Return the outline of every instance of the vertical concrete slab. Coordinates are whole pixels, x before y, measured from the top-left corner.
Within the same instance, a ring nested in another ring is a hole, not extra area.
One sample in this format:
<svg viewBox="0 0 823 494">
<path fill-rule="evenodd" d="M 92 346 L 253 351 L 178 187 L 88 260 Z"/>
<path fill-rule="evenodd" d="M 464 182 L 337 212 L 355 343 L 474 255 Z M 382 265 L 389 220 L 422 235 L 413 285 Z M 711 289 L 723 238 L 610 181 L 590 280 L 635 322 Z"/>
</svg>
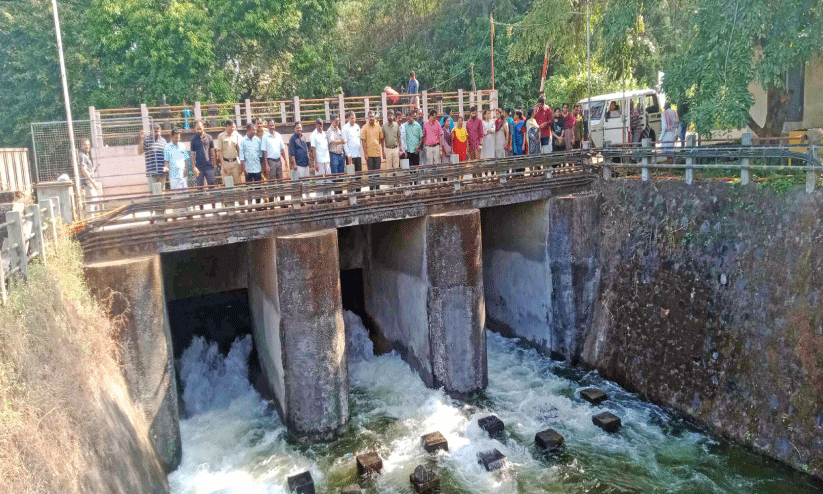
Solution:
<svg viewBox="0 0 823 494">
<path fill-rule="evenodd" d="M 337 233 L 334 229 L 317 232 L 284 236 L 252 242 L 250 246 L 249 294 L 259 357 L 284 421 L 291 432 L 299 438 L 308 440 L 327 439 L 343 431 L 348 421 L 348 376 L 339 274 Z"/>
<path fill-rule="evenodd" d="M 479 211 L 475 209 L 413 219 L 370 225 L 364 270 L 365 309 L 381 333 L 419 374 L 428 387 L 443 387 L 451 395 L 461 397 L 487 385 L 485 322 L 482 270 L 482 248 Z"/>
<path fill-rule="evenodd" d="M 110 316 L 120 321 L 122 325 L 117 336 L 122 350 L 121 358 L 124 375 L 131 398 L 138 404 L 150 425 L 150 439 L 160 459 L 169 472 L 176 469 L 181 460 L 182 452 L 179 424 L 177 390 L 169 323 L 166 311 L 160 255 L 112 262 L 87 264 L 84 270 L 94 296 L 107 301 Z"/>
<path fill-rule="evenodd" d="M 426 264 L 429 289 L 427 297 L 428 326 L 431 351 L 431 363 L 435 387 L 443 386 L 450 394 L 464 396 L 476 390 L 485 388 L 488 383 L 485 329 L 485 307 L 483 285 L 481 223 L 479 209 L 431 215 L 426 218 Z"/>
<path fill-rule="evenodd" d="M 523 338 L 555 358 L 574 362 L 578 360 L 584 333 L 591 321 L 599 276 L 597 257 L 599 242 L 599 220 L 596 194 L 586 194 L 484 209 L 482 213 L 484 265 L 484 285 L 489 327 L 507 336 Z"/>
</svg>

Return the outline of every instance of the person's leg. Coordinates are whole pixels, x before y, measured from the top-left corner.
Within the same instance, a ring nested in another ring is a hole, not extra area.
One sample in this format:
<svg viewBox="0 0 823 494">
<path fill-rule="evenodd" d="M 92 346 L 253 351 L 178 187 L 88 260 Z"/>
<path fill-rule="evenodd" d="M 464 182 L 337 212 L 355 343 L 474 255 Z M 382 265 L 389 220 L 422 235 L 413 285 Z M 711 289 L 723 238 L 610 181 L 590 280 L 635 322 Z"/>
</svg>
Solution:
<svg viewBox="0 0 823 494">
<path fill-rule="evenodd" d="M 201 187 L 205 185 L 206 181 L 206 179 L 205 175 L 202 170 L 196 177 L 196 183 L 197 187 Z"/>
<path fill-rule="evenodd" d="M 331 175 L 331 167 L 330 162 L 324 162 L 320 163 L 320 174 L 325 176 L 330 175 Z"/>
<path fill-rule="evenodd" d="M 414 167 L 419 166 L 419 154 L 417 153 L 407 152 L 407 156 L 409 160 L 409 165 L 410 167 Z"/>
<path fill-rule="evenodd" d="M 371 171 L 380 170 L 382 158 L 378 156 L 379 157 L 368 157 L 367 162 L 368 169 Z"/>
<path fill-rule="evenodd" d="M 361 172 L 362 170 L 362 158 L 358 157 L 354 157 L 356 158 L 352 158 L 352 164 L 354 167 L 355 172 Z"/>
<path fill-rule="evenodd" d="M 387 165 L 387 169 L 394 169 L 399 168 L 399 148 L 395 148 L 393 149 L 386 149 Z"/>
<path fill-rule="evenodd" d="M 309 167 L 307 166 L 297 166 L 296 168 L 298 178 L 305 178 L 310 176 Z"/>
</svg>

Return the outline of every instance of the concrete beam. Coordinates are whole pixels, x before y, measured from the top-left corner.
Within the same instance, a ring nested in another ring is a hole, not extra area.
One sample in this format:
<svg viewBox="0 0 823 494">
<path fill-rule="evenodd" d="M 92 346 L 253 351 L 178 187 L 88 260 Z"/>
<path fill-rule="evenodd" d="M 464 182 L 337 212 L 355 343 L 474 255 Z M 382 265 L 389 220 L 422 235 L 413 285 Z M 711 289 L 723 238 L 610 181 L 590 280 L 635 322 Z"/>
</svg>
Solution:
<svg viewBox="0 0 823 494">
<path fill-rule="evenodd" d="M 130 396 L 143 412 L 149 424 L 150 439 L 161 461 L 169 472 L 178 467 L 182 457 L 182 448 L 179 425 L 177 390 L 169 323 L 166 309 L 161 264 L 159 255 L 120 261 L 89 264 L 85 265 L 85 273 L 90 287 L 95 296 L 108 302 L 110 316 L 121 321 L 122 325 L 117 335 L 121 349 L 122 368 Z"/>
<path fill-rule="evenodd" d="M 523 338 L 556 358 L 574 362 L 578 360 L 583 337 L 592 317 L 600 271 L 598 263 L 599 233 L 597 194 L 585 194 L 486 209 L 482 210 L 485 296 L 487 303 L 489 328 L 507 336 Z"/>
<path fill-rule="evenodd" d="M 249 249 L 249 296 L 252 313 L 256 347 L 269 385 L 283 419 L 292 434 L 304 440 L 328 439 L 343 431 L 348 421 L 348 376 L 339 274 L 337 233 L 334 229 L 316 232 L 275 237 L 251 242 Z"/>
<path fill-rule="evenodd" d="M 366 310 L 385 338 L 389 340 L 409 364 L 418 371 L 427 386 L 435 388 L 443 387 L 451 395 L 464 396 L 487 385 L 487 371 L 480 227 L 480 213 L 475 209 L 456 211 L 414 219 L 371 225 L 364 269 L 364 283 Z"/>
</svg>

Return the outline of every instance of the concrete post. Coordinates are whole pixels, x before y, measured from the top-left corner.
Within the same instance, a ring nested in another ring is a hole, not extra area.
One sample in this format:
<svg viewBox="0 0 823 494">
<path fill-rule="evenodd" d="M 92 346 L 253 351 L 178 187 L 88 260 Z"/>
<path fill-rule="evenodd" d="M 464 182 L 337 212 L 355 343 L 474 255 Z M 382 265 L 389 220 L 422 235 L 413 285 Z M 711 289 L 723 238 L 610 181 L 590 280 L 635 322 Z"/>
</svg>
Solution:
<svg viewBox="0 0 823 494">
<path fill-rule="evenodd" d="M 474 106 L 476 106 L 475 103 L 475 93 L 470 91 L 469 94 L 469 106 L 470 108 Z"/>
<path fill-rule="evenodd" d="M 43 223 L 39 204 L 31 204 L 26 209 L 26 214 L 31 215 L 32 231 L 33 236 L 30 242 L 31 250 L 39 253 L 44 266 L 46 265 L 45 244 L 43 237 Z"/>
<path fill-rule="evenodd" d="M 344 93 L 343 95 L 342 93 L 338 95 L 338 100 L 339 116 L 341 120 L 341 122 L 345 122 L 346 120 L 345 110 L 344 97 Z"/>
<path fill-rule="evenodd" d="M 201 105 L 199 101 L 195 101 L 194 106 L 194 117 L 195 121 L 199 120 L 203 120 L 202 119 Z"/>
<path fill-rule="evenodd" d="M 750 159 L 748 158 L 741 158 L 741 185 L 749 185 L 750 181 L 750 169 L 749 171 Z M 741 138 L 741 146 L 752 146 L 752 133 L 744 133 Z"/>
<path fill-rule="evenodd" d="M 364 98 L 364 118 L 367 119 L 368 119 L 369 109 L 369 98 Z"/>
<path fill-rule="evenodd" d="M 300 100 L 298 96 L 294 96 L 294 120 L 295 124 L 299 122 L 301 122 L 300 101 Z"/>
<path fill-rule="evenodd" d="M 326 122 L 330 122 L 330 114 L 331 116 L 330 109 L 330 103 L 327 99 L 324 103 L 325 118 Z"/>
<path fill-rule="evenodd" d="M 10 271 L 16 267 L 20 267 L 20 272 L 24 278 L 28 279 L 29 273 L 28 267 L 27 244 L 24 235 L 22 213 L 19 211 L 6 211 L 4 220 L 10 224 L 6 228 L 8 236 L 9 248 Z M 6 281 L 2 280 L 3 284 Z"/>
<path fill-rule="evenodd" d="M 817 172 L 812 169 L 806 171 L 806 192 L 810 194 L 813 192 L 816 186 L 817 178 Z M 810 153 L 815 162 L 819 162 L 819 146 L 812 144 L 809 149 L 809 153 Z"/>
<path fill-rule="evenodd" d="M 497 91 L 496 89 L 491 92 L 490 97 L 490 109 L 494 110 L 498 108 L 498 89 Z"/>
<path fill-rule="evenodd" d="M 648 156 L 644 156 L 641 158 L 643 166 L 641 170 L 641 176 L 643 181 L 645 182 L 649 180 L 649 160 Z M 647 138 L 641 140 L 641 145 L 645 153 L 651 145 L 651 140 Z"/>
<path fill-rule="evenodd" d="M 161 461 L 169 472 L 178 467 L 182 457 L 182 449 L 179 425 L 177 389 L 169 322 L 166 308 L 160 255 L 120 261 L 86 264 L 85 274 L 93 294 L 98 298 L 106 301 L 105 305 L 112 319 L 119 321 L 119 329 L 116 333 L 121 351 L 121 366 L 130 396 L 142 411 L 149 425 L 149 437 Z"/>
<path fill-rule="evenodd" d="M 253 123 L 253 117 L 251 109 L 250 99 L 246 99 L 245 102 L 245 107 L 247 124 L 249 124 Z"/>
<path fill-rule="evenodd" d="M 694 178 L 694 170 L 692 166 L 694 164 L 694 160 L 691 154 L 686 157 L 685 163 L 686 162 L 685 178 L 687 185 L 692 185 Z M 686 136 L 686 147 L 690 149 L 694 148 L 696 144 L 696 137 L 693 133 Z"/>
<path fill-rule="evenodd" d="M 235 104 L 235 120 L 238 130 L 242 129 L 242 124 L 240 106 L 239 104 Z"/>
<path fill-rule="evenodd" d="M 482 115 L 483 99 L 482 91 L 478 90 L 477 92 L 476 99 L 476 103 L 479 116 L 480 115 Z"/>
<path fill-rule="evenodd" d="M 280 104 L 281 122 L 283 124 L 287 124 L 286 106 L 285 102 L 281 100 Z"/>
<path fill-rule="evenodd" d="M 142 127 L 148 136 L 153 132 L 150 125 L 150 121 L 148 109 L 146 104 L 140 104 L 141 111 Z"/>
<path fill-rule="evenodd" d="M 422 98 L 423 116 L 424 120 L 428 119 L 428 91 L 423 89 L 422 94 Z"/>
<path fill-rule="evenodd" d="M 385 124 L 388 120 L 387 121 L 388 109 L 388 104 L 387 95 L 385 91 L 384 90 L 381 94 L 382 119 L 382 122 Z"/>
<path fill-rule="evenodd" d="M 458 115 L 464 118 L 465 120 L 464 105 L 464 100 L 463 89 L 458 89 Z"/>
<path fill-rule="evenodd" d="M 461 397 L 487 385 L 486 343 L 484 329 L 485 322 L 480 233 L 480 215 L 478 210 L 462 210 L 427 217 L 371 225 L 364 272 L 364 285 L 366 309 L 381 333 L 419 374 L 428 387 L 442 387 L 451 395 Z"/>
<path fill-rule="evenodd" d="M 264 239 L 252 242 L 249 247 L 249 295 L 252 311 L 255 341 L 259 357 L 270 388 L 274 395 L 282 418 L 291 433 L 302 439 L 328 439 L 343 431 L 348 421 L 348 376 L 339 274 L 337 230 L 315 232 Z"/>
<path fill-rule="evenodd" d="M 604 158 L 602 163 L 604 180 L 611 180 L 612 174 L 611 164 L 606 157 Z M 611 141 L 604 141 L 603 146 L 604 149 L 611 147 Z"/>
<path fill-rule="evenodd" d="M 46 215 L 49 220 L 49 228 L 51 231 L 51 239 L 53 242 L 56 238 L 57 233 L 56 226 L 55 203 L 51 200 L 39 201 L 39 207 L 46 210 Z"/>
</svg>

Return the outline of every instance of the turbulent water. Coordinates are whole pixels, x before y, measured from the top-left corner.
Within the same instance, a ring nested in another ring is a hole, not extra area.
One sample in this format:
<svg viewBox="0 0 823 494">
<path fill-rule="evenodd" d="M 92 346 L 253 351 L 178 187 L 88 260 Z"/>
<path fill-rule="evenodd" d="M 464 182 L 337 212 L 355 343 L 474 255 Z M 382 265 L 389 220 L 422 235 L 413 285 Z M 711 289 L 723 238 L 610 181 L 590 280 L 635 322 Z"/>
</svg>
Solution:
<svg viewBox="0 0 823 494">
<path fill-rule="evenodd" d="M 485 393 L 467 403 L 452 400 L 441 391 L 429 389 L 396 353 L 375 357 L 367 333 L 357 315 L 345 313 L 352 408 L 349 432 L 331 444 L 304 446 L 289 444 L 284 426 L 248 382 L 247 360 L 253 344 L 250 335 L 236 341 L 227 356 L 220 355 L 216 345 L 197 338 L 182 356 L 180 376 L 184 386 L 184 402 L 189 418 L 182 421 L 183 463 L 169 478 L 173 494 L 286 493 L 286 477 L 310 469 L 319 493 L 334 493 L 357 480 L 354 456 L 374 449 L 383 457 L 384 474 L 361 484 L 368 493 L 412 493 L 408 476 L 418 464 L 429 464 L 441 477 L 442 493 L 727 493 L 796 493 L 819 492 L 820 487 L 803 475 L 747 451 L 694 430 L 677 417 L 597 377 L 548 359 L 514 341 L 488 332 L 488 363 L 489 385 Z M 534 433 L 552 427 L 565 437 L 567 447 L 561 456 L 546 459 L 533 448 Z M 448 440 L 450 451 L 430 458 L 420 446 L 420 435 L 439 430 Z M 606 409 L 621 417 L 624 425 L 619 434 L 606 434 L 592 424 L 590 416 Z M 477 462 L 477 452 L 496 448 L 508 457 L 506 468 L 489 474 Z M 493 412 L 507 424 L 503 441 L 492 440 L 479 429 L 476 421 Z M 594 385 L 607 392 L 611 398 L 595 408 L 578 397 L 581 388 Z"/>
</svg>

